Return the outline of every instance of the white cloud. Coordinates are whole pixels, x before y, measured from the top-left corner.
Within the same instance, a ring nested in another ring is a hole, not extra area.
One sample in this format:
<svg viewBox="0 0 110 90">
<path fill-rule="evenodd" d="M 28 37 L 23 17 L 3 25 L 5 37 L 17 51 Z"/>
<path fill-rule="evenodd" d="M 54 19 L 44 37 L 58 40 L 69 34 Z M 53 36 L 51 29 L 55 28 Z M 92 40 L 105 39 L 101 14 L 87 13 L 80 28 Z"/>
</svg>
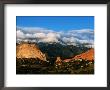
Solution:
<svg viewBox="0 0 110 90">
<path fill-rule="evenodd" d="M 57 34 L 57 33 L 47 33 L 47 34 L 45 34 L 45 36 L 43 34 L 39 36 L 43 38 L 40 38 L 40 42 L 60 42 L 58 41 L 58 38 L 60 38 L 60 34 Z M 42 36 L 43 36 L 43 37 Z"/>
<path fill-rule="evenodd" d="M 46 34 L 44 33 L 36 33 L 35 32 L 34 37 L 41 39 L 46 37 Z"/>
<path fill-rule="evenodd" d="M 20 30 L 17 30 L 16 34 L 18 39 L 22 39 L 25 38 L 25 34 Z"/>
<path fill-rule="evenodd" d="M 20 27 L 18 28 L 17 29 L 17 40 L 19 41 L 23 41 L 21 40 L 25 41 L 38 42 L 59 42 L 63 41 L 65 43 L 75 45 L 78 43 L 88 43 L 89 45 L 93 45 L 94 43 L 93 44 L 94 38 L 94 31 L 92 30 L 87 29 L 77 30 L 60 31 L 49 30 L 44 28 L 34 27 Z"/>
<path fill-rule="evenodd" d="M 62 38 L 63 42 L 70 43 L 78 42 L 78 39 L 73 37 L 68 38 L 70 37 L 64 37 Z"/>
<path fill-rule="evenodd" d="M 25 34 L 25 38 L 35 38 L 33 34 L 27 34 L 29 33 Z"/>
<path fill-rule="evenodd" d="M 55 32 L 53 30 L 45 29 L 47 28 L 35 27 L 18 27 L 17 25 L 17 29 L 21 30 L 25 33 L 35 34 L 36 33 L 44 33 Z"/>
</svg>

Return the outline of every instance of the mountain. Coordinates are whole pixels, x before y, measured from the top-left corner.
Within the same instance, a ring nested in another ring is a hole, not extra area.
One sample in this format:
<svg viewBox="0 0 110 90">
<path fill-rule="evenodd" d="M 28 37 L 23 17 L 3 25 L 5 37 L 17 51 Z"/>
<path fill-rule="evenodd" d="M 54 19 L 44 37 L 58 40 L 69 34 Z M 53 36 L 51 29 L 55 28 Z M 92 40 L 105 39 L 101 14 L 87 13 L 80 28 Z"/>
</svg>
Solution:
<svg viewBox="0 0 110 90">
<path fill-rule="evenodd" d="M 38 43 L 27 42 L 23 42 L 15 44 L 17 45 L 17 54 L 16 52 L 17 58 L 37 58 L 41 60 L 48 59 L 46 60 L 50 61 L 53 65 L 56 60 L 58 56 L 59 58 L 60 56 L 61 60 L 65 60 L 67 62 L 71 60 L 69 59 L 71 59 L 77 55 L 81 55 L 80 54 L 85 52 L 91 48 L 85 47 L 84 45 L 80 45 L 74 46 L 75 45 L 70 45 L 64 44 L 66 45 L 59 43 L 44 43 L 40 42 Z"/>
<path fill-rule="evenodd" d="M 72 57 L 82 53 L 90 49 L 91 48 L 86 47 L 83 45 L 77 46 L 69 45 L 65 45 L 58 43 L 50 43 L 52 44 L 48 43 L 44 43 L 40 42 L 42 43 L 37 43 L 37 44 L 42 52 L 46 53 L 47 57 L 52 58 L 55 60 L 57 59 L 55 58 L 59 56 L 59 58 L 60 56 L 62 60 L 66 59 L 71 57 L 72 59 Z"/>
<path fill-rule="evenodd" d="M 22 44 L 17 44 L 16 49 L 16 58 L 34 58 L 42 60 L 44 60 L 45 62 L 46 58 L 45 54 L 42 53 L 37 45 L 32 43 L 20 43 Z"/>
<path fill-rule="evenodd" d="M 73 59 L 82 59 L 92 61 L 94 60 L 94 49 L 93 48 L 81 54 L 75 56 Z"/>
</svg>

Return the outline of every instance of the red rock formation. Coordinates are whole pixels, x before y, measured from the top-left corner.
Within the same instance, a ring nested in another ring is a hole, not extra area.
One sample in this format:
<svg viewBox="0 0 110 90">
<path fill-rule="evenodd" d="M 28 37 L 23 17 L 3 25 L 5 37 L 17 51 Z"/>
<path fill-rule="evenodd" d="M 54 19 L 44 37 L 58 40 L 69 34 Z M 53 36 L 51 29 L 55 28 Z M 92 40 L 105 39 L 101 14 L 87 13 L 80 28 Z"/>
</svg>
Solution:
<svg viewBox="0 0 110 90">
<path fill-rule="evenodd" d="M 62 61 L 60 57 L 57 57 L 56 61 L 55 62 L 56 65 L 62 65 Z"/>
<path fill-rule="evenodd" d="M 91 49 L 87 51 L 86 52 L 75 56 L 73 59 L 82 59 L 92 61 L 94 60 L 94 49 Z"/>
<path fill-rule="evenodd" d="M 81 54 L 75 56 L 74 58 L 68 59 L 63 60 L 63 62 L 71 62 L 69 61 L 80 59 L 92 61 L 94 60 L 94 49 L 91 49 Z"/>
</svg>

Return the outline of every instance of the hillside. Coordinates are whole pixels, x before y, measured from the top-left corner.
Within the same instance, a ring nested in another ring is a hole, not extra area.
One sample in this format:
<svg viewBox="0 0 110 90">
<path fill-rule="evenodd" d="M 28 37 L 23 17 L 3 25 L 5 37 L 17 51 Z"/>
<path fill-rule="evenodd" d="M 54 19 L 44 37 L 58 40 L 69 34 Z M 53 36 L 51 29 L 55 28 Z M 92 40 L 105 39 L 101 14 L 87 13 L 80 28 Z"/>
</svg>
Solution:
<svg viewBox="0 0 110 90">
<path fill-rule="evenodd" d="M 44 61 L 46 60 L 45 54 L 42 53 L 39 48 L 36 44 L 22 43 L 16 46 L 16 58 L 36 58 L 37 60 L 37 58 L 41 60 L 45 60 Z"/>
<path fill-rule="evenodd" d="M 81 54 L 75 56 L 73 59 L 82 59 L 92 61 L 94 60 L 94 49 L 91 49 Z"/>
<path fill-rule="evenodd" d="M 45 43 L 37 43 L 37 44 L 42 52 L 46 53 L 48 59 L 49 58 L 53 58 L 55 61 L 57 56 L 61 57 L 62 60 L 63 58 L 63 60 L 68 58 L 72 58 L 72 57 L 82 53 L 90 49 L 90 48 L 83 46 L 84 45 L 80 46 L 66 45 L 65 45 L 58 43 L 51 43 L 53 44 Z"/>
</svg>

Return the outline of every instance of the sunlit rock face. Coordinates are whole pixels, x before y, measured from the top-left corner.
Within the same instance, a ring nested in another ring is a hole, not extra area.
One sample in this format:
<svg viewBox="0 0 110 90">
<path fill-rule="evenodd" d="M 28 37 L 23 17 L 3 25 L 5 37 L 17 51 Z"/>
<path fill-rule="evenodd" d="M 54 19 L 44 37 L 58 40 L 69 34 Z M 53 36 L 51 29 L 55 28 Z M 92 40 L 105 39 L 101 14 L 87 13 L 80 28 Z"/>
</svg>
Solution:
<svg viewBox="0 0 110 90">
<path fill-rule="evenodd" d="M 91 49 L 85 52 L 75 56 L 75 57 L 68 59 L 63 60 L 63 62 L 70 62 L 74 60 L 80 60 L 84 59 L 82 60 L 94 61 L 94 49 L 92 47 Z"/>
<path fill-rule="evenodd" d="M 31 42 L 31 44 L 27 43 L 22 43 L 16 46 L 16 57 L 19 58 L 34 58 L 46 61 L 46 57 L 45 54 L 42 53 L 39 48 L 36 44 L 32 44 Z"/>
<path fill-rule="evenodd" d="M 92 61 L 94 61 L 94 49 L 93 48 L 89 50 L 84 53 L 77 55 L 72 59 L 82 59 Z"/>
</svg>

